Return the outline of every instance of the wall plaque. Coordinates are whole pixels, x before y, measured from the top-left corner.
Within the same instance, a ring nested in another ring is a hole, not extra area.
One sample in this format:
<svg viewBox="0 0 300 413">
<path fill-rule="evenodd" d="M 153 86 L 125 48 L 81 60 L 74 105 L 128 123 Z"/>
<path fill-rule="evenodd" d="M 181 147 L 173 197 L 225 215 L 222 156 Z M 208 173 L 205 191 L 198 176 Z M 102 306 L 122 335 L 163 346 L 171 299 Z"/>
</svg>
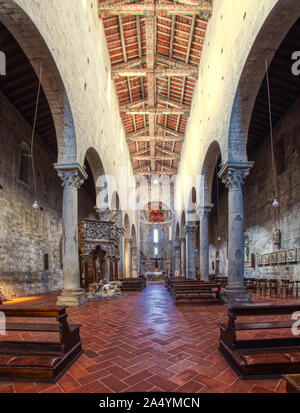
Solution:
<svg viewBox="0 0 300 413">
<path fill-rule="evenodd" d="M 277 264 L 277 253 L 275 252 L 276 253 L 271 253 L 269 259 L 270 264 L 272 265 Z"/>
<path fill-rule="evenodd" d="M 295 263 L 297 260 L 297 249 L 291 249 L 287 251 L 287 262 L 290 263 Z"/>
<path fill-rule="evenodd" d="M 264 254 L 262 257 L 263 265 L 267 266 L 268 264 L 269 266 L 269 254 Z"/>
<path fill-rule="evenodd" d="M 279 251 L 277 254 L 277 263 L 280 264 L 285 264 L 286 262 L 286 251 Z"/>
<path fill-rule="evenodd" d="M 258 254 L 256 256 L 257 265 L 260 266 L 262 266 L 263 265 L 262 260 L 262 256 Z"/>
</svg>

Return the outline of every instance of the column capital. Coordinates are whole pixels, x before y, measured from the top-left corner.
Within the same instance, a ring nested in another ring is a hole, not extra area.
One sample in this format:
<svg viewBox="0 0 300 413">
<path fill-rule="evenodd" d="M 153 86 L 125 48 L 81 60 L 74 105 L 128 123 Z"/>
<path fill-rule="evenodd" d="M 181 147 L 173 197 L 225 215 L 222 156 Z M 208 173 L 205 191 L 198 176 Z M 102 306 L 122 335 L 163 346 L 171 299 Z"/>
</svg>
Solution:
<svg viewBox="0 0 300 413">
<path fill-rule="evenodd" d="M 244 162 L 240 163 L 236 162 L 227 162 L 222 168 L 218 175 L 228 189 L 232 191 L 236 190 L 240 190 L 243 184 L 245 179 L 249 174 L 254 162 Z"/>
<path fill-rule="evenodd" d="M 180 247 L 180 243 L 176 243 L 174 246 L 174 250 L 180 250 L 181 246 Z"/>
<path fill-rule="evenodd" d="M 188 222 L 185 227 L 184 230 L 186 235 L 187 234 L 192 234 L 197 231 L 198 225 L 196 223 L 192 222 Z"/>
<path fill-rule="evenodd" d="M 213 204 L 209 205 L 201 206 L 198 206 L 197 211 L 197 215 L 198 213 L 200 220 L 203 217 L 208 217 L 211 212 L 213 208 Z"/>
<path fill-rule="evenodd" d="M 54 168 L 58 171 L 58 176 L 61 178 L 62 182 L 62 186 L 71 189 L 69 188 L 79 189 L 84 182 L 87 178 L 88 176 L 84 168 L 78 163 L 75 163 L 71 164 L 54 164 Z"/>
</svg>

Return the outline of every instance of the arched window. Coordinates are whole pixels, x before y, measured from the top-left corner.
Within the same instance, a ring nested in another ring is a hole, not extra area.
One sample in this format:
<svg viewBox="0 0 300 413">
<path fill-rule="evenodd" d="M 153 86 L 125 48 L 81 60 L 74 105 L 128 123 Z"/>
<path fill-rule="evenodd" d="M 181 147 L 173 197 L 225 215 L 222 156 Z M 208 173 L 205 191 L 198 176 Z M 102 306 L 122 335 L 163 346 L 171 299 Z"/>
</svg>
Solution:
<svg viewBox="0 0 300 413">
<path fill-rule="evenodd" d="M 158 242 L 159 244 L 159 233 L 158 229 L 154 229 L 153 232 L 153 243 L 157 244 Z"/>
<path fill-rule="evenodd" d="M 22 142 L 21 145 L 20 159 L 19 168 L 19 179 L 23 182 L 27 184 L 29 183 L 29 178 L 30 158 L 30 150 L 28 145 L 24 142 Z"/>
</svg>

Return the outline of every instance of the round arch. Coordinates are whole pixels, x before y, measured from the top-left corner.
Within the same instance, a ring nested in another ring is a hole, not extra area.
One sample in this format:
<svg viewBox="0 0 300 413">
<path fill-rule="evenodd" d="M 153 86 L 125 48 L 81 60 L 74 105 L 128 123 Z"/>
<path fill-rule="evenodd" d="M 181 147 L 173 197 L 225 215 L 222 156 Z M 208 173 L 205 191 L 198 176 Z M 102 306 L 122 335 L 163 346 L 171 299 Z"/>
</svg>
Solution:
<svg viewBox="0 0 300 413">
<path fill-rule="evenodd" d="M 228 138 L 228 157 L 230 161 L 239 162 L 247 162 L 247 143 L 250 124 L 255 101 L 265 75 L 265 58 L 270 65 L 277 50 L 292 26 L 296 22 L 300 15 L 300 3 L 293 0 L 278 0 L 262 26 L 255 40 L 243 69 L 237 89 L 232 110 Z"/>
<path fill-rule="evenodd" d="M 216 169 L 218 165 L 218 161 L 221 156 L 221 150 L 218 141 L 212 142 L 207 151 L 205 156 L 202 170 L 201 175 L 200 191 L 199 193 L 200 197 L 199 201 L 199 205 L 204 206 L 210 206 L 212 202 L 212 192 L 213 180 Z"/>
<path fill-rule="evenodd" d="M 0 4 L 0 20 L 19 44 L 29 61 L 38 78 L 40 77 L 40 69 L 42 64 L 42 87 L 48 102 L 52 115 L 56 133 L 58 152 L 57 164 L 73 164 L 77 162 L 77 153 L 76 132 L 69 100 L 60 74 L 53 57 L 47 45 L 39 31 L 27 13 L 13 0 L 3 0 Z"/>
</svg>

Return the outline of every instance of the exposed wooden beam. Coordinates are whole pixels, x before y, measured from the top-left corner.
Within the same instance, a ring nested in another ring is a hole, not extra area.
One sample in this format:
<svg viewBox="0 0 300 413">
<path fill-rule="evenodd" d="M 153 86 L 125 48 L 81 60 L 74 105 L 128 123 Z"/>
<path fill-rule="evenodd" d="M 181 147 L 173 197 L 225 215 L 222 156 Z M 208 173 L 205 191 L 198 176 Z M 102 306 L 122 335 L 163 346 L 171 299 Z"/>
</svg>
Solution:
<svg viewBox="0 0 300 413">
<path fill-rule="evenodd" d="M 144 149 L 135 153 L 131 154 L 130 153 L 131 158 L 135 158 L 135 159 L 144 155 L 145 155 L 145 153 L 149 151 L 149 148 L 145 148 L 147 149 Z"/>
<path fill-rule="evenodd" d="M 160 108 L 151 107 L 147 108 L 135 108 L 129 109 L 125 111 L 121 109 L 121 113 L 123 114 L 132 115 L 143 115 L 145 114 L 155 118 L 156 116 L 161 115 L 189 115 L 189 108 Z M 154 135 L 155 130 L 153 130 L 149 132 L 153 135 Z"/>
<path fill-rule="evenodd" d="M 149 107 L 152 111 L 152 113 L 149 112 L 149 123 L 150 135 L 154 136 L 156 132 L 156 98 L 156 78 L 154 72 L 155 67 L 156 49 L 156 25 L 157 21 L 155 16 L 146 16 L 146 46 L 147 54 L 146 58 L 147 68 L 149 72 L 147 74 L 148 98 L 148 103 Z M 155 169 L 155 141 L 151 140 L 150 142 L 151 164 L 151 170 L 154 171 Z M 145 109 L 144 110 L 144 114 L 146 114 Z"/>
<path fill-rule="evenodd" d="M 158 140 L 166 142 L 174 142 L 178 141 L 179 142 L 183 142 L 184 138 L 185 137 L 173 136 L 167 136 L 156 134 L 158 135 L 152 136 L 148 136 L 144 135 L 132 137 L 127 137 L 127 141 L 130 142 L 149 142 L 152 140 Z"/>
<path fill-rule="evenodd" d="M 144 15 L 150 12 L 154 15 L 155 10 L 158 13 L 162 12 L 170 14 L 181 15 L 202 15 L 209 18 L 212 11 L 212 7 L 211 3 L 205 0 L 201 0 L 198 4 L 173 4 L 167 3 L 153 4 L 144 2 L 136 4 L 116 4 L 112 5 L 112 3 L 108 1 L 106 2 L 100 2 L 99 0 L 98 10 L 101 18 L 106 18 L 112 15 Z"/>
<path fill-rule="evenodd" d="M 177 171 L 176 170 L 172 171 L 162 170 L 164 171 L 157 171 L 157 170 L 153 172 L 152 171 L 148 171 L 140 170 L 142 171 L 135 170 L 134 173 L 134 175 L 155 175 L 159 176 L 164 175 L 171 175 L 169 176 L 176 174 Z"/>
<path fill-rule="evenodd" d="M 180 159 L 180 155 L 172 151 L 166 149 L 160 146 L 157 146 L 157 150 L 161 151 L 163 153 L 172 157 L 174 156 L 175 159 Z"/>
<path fill-rule="evenodd" d="M 172 174 L 176 174 L 177 170 L 159 162 L 158 161 L 157 166 L 163 168 L 167 171 L 171 172 Z"/>
<path fill-rule="evenodd" d="M 133 132 L 127 133 L 127 138 L 131 138 L 138 137 L 140 135 L 145 134 L 149 132 L 149 128 L 143 128 L 139 130 Z"/>
<path fill-rule="evenodd" d="M 169 99 L 162 96 L 158 95 L 158 103 L 165 104 L 172 106 L 185 112 L 190 111 L 190 107 L 189 105 L 185 105 L 172 99 Z M 135 108 L 142 105 L 147 104 L 147 99 L 138 99 L 140 100 L 133 101 L 127 104 L 120 105 L 120 110 L 121 112 L 125 112 L 129 111 L 133 108 Z M 158 113 L 160 110 L 160 108 L 157 108 Z M 148 109 L 144 109 L 145 111 Z"/>
<path fill-rule="evenodd" d="M 183 134 L 178 133 L 178 132 L 173 130 L 169 128 L 166 128 L 159 124 L 157 125 L 157 129 L 161 131 L 172 135 L 178 137 L 182 137 L 184 140 L 185 135 Z"/>
<path fill-rule="evenodd" d="M 173 77 L 175 76 L 180 77 L 184 76 L 197 77 L 198 75 L 198 69 L 189 67 L 185 68 L 186 69 L 180 68 L 157 68 L 152 71 L 148 69 L 138 68 L 127 68 L 120 69 L 116 68 L 112 68 L 112 74 L 113 78 L 130 76 L 133 77 L 143 77 L 154 76 Z"/>
<path fill-rule="evenodd" d="M 156 155 L 154 156 L 132 156 L 130 157 L 134 160 L 143 161 L 151 160 L 149 161 L 163 161 L 174 160 L 178 159 L 176 155 L 168 156 L 162 156 Z M 152 169 L 151 172 L 152 174 Z"/>
</svg>

